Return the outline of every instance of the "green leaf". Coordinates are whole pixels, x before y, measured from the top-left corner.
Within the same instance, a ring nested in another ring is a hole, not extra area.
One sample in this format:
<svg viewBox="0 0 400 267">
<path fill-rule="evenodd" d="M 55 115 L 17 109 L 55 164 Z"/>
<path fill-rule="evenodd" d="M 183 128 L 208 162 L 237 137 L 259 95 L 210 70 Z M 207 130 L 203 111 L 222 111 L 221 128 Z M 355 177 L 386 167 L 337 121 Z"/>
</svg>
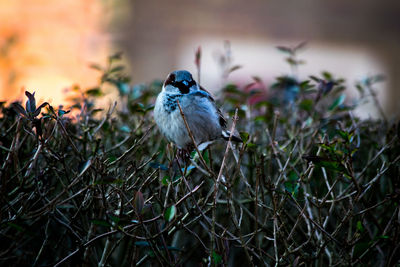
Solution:
<svg viewBox="0 0 400 267">
<path fill-rule="evenodd" d="M 233 84 L 229 84 L 222 90 L 226 93 L 236 94 L 237 95 L 244 96 L 247 94 L 244 92 L 239 90 L 237 86 Z"/>
<path fill-rule="evenodd" d="M 342 94 L 334 100 L 332 104 L 328 109 L 330 111 L 334 110 L 335 109 L 339 106 L 343 104 L 345 100 L 346 96 L 345 94 Z"/>
<path fill-rule="evenodd" d="M 246 143 L 249 139 L 249 133 L 245 132 L 240 132 L 240 136 L 243 141 L 243 143 Z"/>
<path fill-rule="evenodd" d="M 24 232 L 25 230 L 25 228 L 14 223 L 10 222 L 6 223 L 8 224 L 8 226 L 12 227 L 18 231 L 20 232 Z"/>
<path fill-rule="evenodd" d="M 103 94 L 100 89 L 101 88 L 92 88 L 85 91 L 85 93 L 89 96 L 98 97 L 103 95 Z"/>
<path fill-rule="evenodd" d="M 247 148 L 251 150 L 255 150 L 257 147 L 257 145 L 253 143 L 249 142 L 248 144 L 247 142 Z"/>
<path fill-rule="evenodd" d="M 343 172 L 341 173 L 347 174 L 347 171 L 343 164 L 341 162 L 322 157 L 316 156 L 302 156 L 307 160 L 313 162 L 316 166 L 320 167 L 324 167 L 331 170 L 336 171 Z"/>
<path fill-rule="evenodd" d="M 108 60 L 110 61 L 108 62 L 111 62 L 115 60 L 120 60 L 122 57 L 123 52 L 122 54 L 122 52 L 118 52 L 114 54 L 110 56 L 109 56 Z"/>
<path fill-rule="evenodd" d="M 91 221 L 93 224 L 107 227 L 111 227 L 111 224 L 104 220 L 99 220 L 93 219 L 95 220 L 91 220 Z"/>
<path fill-rule="evenodd" d="M 289 181 L 293 182 L 297 182 L 299 178 L 295 171 L 290 171 L 288 177 Z"/>
<path fill-rule="evenodd" d="M 306 111 L 311 112 L 313 107 L 313 100 L 311 99 L 305 99 L 301 101 L 299 105 L 300 108 Z"/>
<path fill-rule="evenodd" d="M 329 81 L 333 80 L 333 78 L 332 74 L 326 71 L 324 71 L 323 73 L 322 71 L 322 76 L 326 79 L 324 80 L 329 80 Z"/>
<path fill-rule="evenodd" d="M 175 217 L 176 211 L 176 207 L 177 206 L 173 205 L 169 207 L 168 207 L 165 212 L 164 215 L 165 220 L 168 222 L 169 222 Z"/>
<path fill-rule="evenodd" d="M 215 265 L 218 265 L 222 263 L 222 256 L 214 251 L 213 251 L 212 255 L 213 259 Z"/>
<path fill-rule="evenodd" d="M 361 222 L 362 221 L 357 221 L 356 226 L 357 230 L 361 231 L 359 232 L 364 232 L 364 228 Z"/>
<path fill-rule="evenodd" d="M 295 171 L 290 171 L 288 175 L 288 182 L 287 180 L 284 184 L 285 190 L 292 194 L 292 196 L 297 197 L 297 195 L 299 191 L 300 185 L 298 182 L 299 177 L 298 176 Z"/>
<path fill-rule="evenodd" d="M 119 223 L 121 219 L 119 217 L 109 214 L 109 216 L 112 222 L 115 222 L 113 223 L 118 224 Z"/>
<path fill-rule="evenodd" d="M 166 175 L 162 178 L 161 182 L 163 185 L 168 186 L 168 184 L 169 184 L 171 180 L 169 176 L 167 175 Z"/>
<path fill-rule="evenodd" d="M 111 73 L 118 72 L 124 70 L 125 67 L 122 65 L 118 65 L 112 68 L 111 69 L 109 72 Z"/>
</svg>

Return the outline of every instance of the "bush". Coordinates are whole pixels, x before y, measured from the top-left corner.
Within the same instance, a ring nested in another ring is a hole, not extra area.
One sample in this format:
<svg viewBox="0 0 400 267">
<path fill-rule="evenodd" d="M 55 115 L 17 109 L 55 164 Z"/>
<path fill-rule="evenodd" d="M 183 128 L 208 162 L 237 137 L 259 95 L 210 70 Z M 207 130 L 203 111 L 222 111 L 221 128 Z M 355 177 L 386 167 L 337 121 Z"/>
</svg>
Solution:
<svg viewBox="0 0 400 267">
<path fill-rule="evenodd" d="M 28 100 L 24 107 L 19 103 L 1 105 L 0 133 L 1 185 L 1 264 L 9 266 L 32 265 L 97 265 L 101 266 L 158 265 L 204 266 L 208 264 L 237 266 L 241 264 L 262 266 L 274 264 L 285 265 L 354 265 L 392 265 L 399 261 L 399 240 L 400 158 L 399 127 L 383 120 L 359 120 L 352 112 L 356 105 L 346 105 L 344 81 L 327 72 L 303 81 L 296 80 L 295 70 L 301 62 L 296 57 L 297 48 L 278 47 L 289 56 L 287 60 L 294 70 L 290 75 L 277 78 L 267 95 L 261 90 L 264 86 L 258 77 L 244 89 L 228 83 L 222 91 L 223 109 L 234 119 L 244 141 L 234 149 L 228 143 L 221 141 L 200 153 L 193 152 L 191 161 L 187 165 L 175 159 L 175 149 L 161 137 L 152 117 L 152 104 L 162 84 L 159 80 L 147 85 L 131 87 L 122 66 L 118 64 L 119 55 L 111 56 L 107 67 L 92 65 L 102 73 L 99 86 L 85 91 L 75 86 L 70 93 L 71 112 L 44 103 L 37 108 L 34 94 L 26 93 Z M 102 96 L 105 85 L 119 89 L 120 100 L 101 113 L 94 102 Z M 370 94 L 379 77 L 371 77 L 356 85 L 362 94 Z M 239 67 L 223 66 L 230 71 Z"/>
</svg>

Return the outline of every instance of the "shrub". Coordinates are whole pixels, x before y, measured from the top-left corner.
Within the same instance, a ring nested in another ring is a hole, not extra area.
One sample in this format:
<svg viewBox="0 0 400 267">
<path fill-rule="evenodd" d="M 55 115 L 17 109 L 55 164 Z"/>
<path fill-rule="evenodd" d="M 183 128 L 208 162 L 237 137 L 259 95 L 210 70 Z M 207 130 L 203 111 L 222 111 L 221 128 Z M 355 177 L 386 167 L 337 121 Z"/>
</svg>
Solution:
<svg viewBox="0 0 400 267">
<path fill-rule="evenodd" d="M 293 69 L 290 75 L 277 78 L 267 96 L 260 90 L 263 86 L 259 77 L 243 89 L 229 83 L 222 91 L 223 108 L 234 120 L 245 143 L 235 146 L 221 141 L 200 153 L 194 152 L 188 165 L 176 160 L 175 149 L 160 136 L 152 117 L 152 104 L 162 85 L 160 81 L 132 87 L 118 60 L 120 55 L 110 56 L 108 66 L 92 65 L 101 72 L 100 86 L 86 90 L 74 87 L 70 93 L 72 103 L 71 112 L 44 103 L 37 108 L 34 94 L 27 92 L 27 104 L 1 105 L 0 133 L 1 185 L 1 244 L 0 261 L 2 265 L 110 265 L 115 266 L 138 265 L 231 265 L 308 265 L 312 264 L 349 265 L 395 264 L 399 259 L 399 161 L 400 157 L 399 128 L 384 120 L 361 120 L 353 115 L 354 105 L 346 105 L 344 81 L 326 72 L 303 81 L 295 78 L 295 70 L 301 62 L 295 55 L 300 47 L 290 48 L 280 47 Z M 103 112 L 96 108 L 96 100 L 101 97 L 105 86 L 111 86 L 119 90 L 120 100 Z M 371 93 L 379 77 L 371 77 L 356 85 L 360 92 Z M 199 67 L 200 54 L 199 50 L 196 59 Z M 223 66 L 232 70 L 239 68 Z"/>
</svg>

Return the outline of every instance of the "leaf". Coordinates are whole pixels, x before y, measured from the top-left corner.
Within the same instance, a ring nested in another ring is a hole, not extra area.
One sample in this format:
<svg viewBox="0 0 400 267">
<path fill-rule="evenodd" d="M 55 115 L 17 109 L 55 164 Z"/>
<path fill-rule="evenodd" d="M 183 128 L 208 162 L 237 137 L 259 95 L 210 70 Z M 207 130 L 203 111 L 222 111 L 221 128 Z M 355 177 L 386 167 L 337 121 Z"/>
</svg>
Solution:
<svg viewBox="0 0 400 267">
<path fill-rule="evenodd" d="M 36 101 L 34 95 L 35 95 L 35 91 L 32 95 L 30 92 L 26 91 L 25 90 L 25 94 L 28 98 L 28 100 L 26 102 L 26 106 L 25 108 L 28 113 L 33 113 L 36 109 Z"/>
<path fill-rule="evenodd" d="M 120 131 L 128 133 L 132 132 L 131 131 L 130 127 L 127 125 L 123 125 L 120 127 Z"/>
<path fill-rule="evenodd" d="M 12 227 L 18 231 L 21 232 L 25 232 L 25 228 L 14 223 L 10 222 L 6 223 L 8 224 L 8 226 Z"/>
<path fill-rule="evenodd" d="M 95 220 L 91 220 L 91 221 L 93 224 L 107 227 L 111 227 L 111 224 L 104 220 L 100 220 L 94 219 Z"/>
<path fill-rule="evenodd" d="M 293 50 L 297 51 L 302 49 L 306 47 L 307 43 L 307 41 L 303 41 L 301 42 L 297 45 L 295 46 Z"/>
<path fill-rule="evenodd" d="M 253 143 L 249 142 L 248 144 L 247 142 L 247 148 L 251 150 L 255 150 L 257 147 L 257 145 Z"/>
<path fill-rule="evenodd" d="M 239 65 L 236 65 L 234 66 L 229 69 L 229 73 L 230 73 L 243 67 Z"/>
<path fill-rule="evenodd" d="M 99 64 L 95 63 L 92 63 L 88 66 L 91 68 L 99 71 L 103 71 L 103 69 Z"/>
<path fill-rule="evenodd" d="M 33 114 L 33 117 L 35 117 L 39 115 L 41 111 L 41 109 L 45 106 L 49 104 L 46 102 L 45 102 L 43 103 L 37 108 Z"/>
<path fill-rule="evenodd" d="M 191 165 L 186 168 L 187 172 L 187 174 L 193 169 L 197 168 L 196 167 L 192 165 Z M 184 167 L 181 169 L 183 173 L 185 171 L 185 167 Z"/>
<path fill-rule="evenodd" d="M 196 51 L 195 56 L 195 64 L 198 69 L 200 68 L 201 60 L 201 46 L 199 46 Z"/>
<path fill-rule="evenodd" d="M 291 57 L 289 57 L 285 59 L 287 63 L 289 63 L 291 65 L 298 65 L 299 64 L 297 60 L 296 60 Z"/>
<path fill-rule="evenodd" d="M 134 202 L 134 206 L 137 213 L 137 214 L 141 214 L 142 211 L 144 206 L 144 199 L 143 194 L 139 191 L 137 191 L 135 195 Z"/>
<path fill-rule="evenodd" d="M 91 159 L 90 159 L 85 162 L 81 162 L 78 167 L 79 172 L 79 176 L 82 176 L 90 166 L 91 164 Z"/>
<path fill-rule="evenodd" d="M 289 181 L 293 182 L 297 182 L 299 178 L 295 171 L 290 171 L 288 177 Z"/>
<path fill-rule="evenodd" d="M 118 89 L 120 94 L 123 95 L 127 95 L 129 93 L 130 89 L 130 88 L 129 84 L 121 82 L 119 82 L 117 83 L 117 87 Z"/>
<path fill-rule="evenodd" d="M 280 51 L 284 53 L 293 54 L 293 50 L 291 48 L 283 46 L 277 46 L 276 48 Z"/>
<path fill-rule="evenodd" d="M 301 101 L 299 105 L 300 108 L 306 111 L 311 112 L 313 107 L 313 103 L 314 103 L 312 99 L 305 99 Z"/>
<path fill-rule="evenodd" d="M 148 165 L 151 167 L 155 169 L 160 169 L 166 171 L 164 170 L 168 170 L 168 167 L 162 164 L 156 162 L 152 162 Z"/>
<path fill-rule="evenodd" d="M 284 183 L 285 189 L 286 190 L 294 197 L 296 198 L 298 193 L 298 190 L 300 186 L 299 183 L 293 183 L 288 181 Z"/>
<path fill-rule="evenodd" d="M 121 71 L 125 69 L 125 66 L 121 65 L 118 65 L 110 69 L 109 73 L 112 73 Z"/>
<path fill-rule="evenodd" d="M 60 117 L 64 117 L 62 116 L 70 112 L 70 110 L 66 111 L 65 111 L 61 109 L 58 110 L 58 116 Z"/>
<path fill-rule="evenodd" d="M 324 167 L 328 169 L 341 172 L 347 174 L 347 171 L 343 164 L 340 162 L 318 156 L 303 156 L 303 158 L 314 163 L 315 165 L 320 167 Z"/>
<path fill-rule="evenodd" d="M 108 62 L 111 62 L 115 60 L 120 60 L 122 57 L 123 52 L 118 52 L 114 54 L 110 56 L 109 56 L 108 60 L 110 61 Z"/>
<path fill-rule="evenodd" d="M 249 133 L 245 132 L 240 132 L 240 136 L 244 144 L 245 143 L 249 140 Z"/>
<path fill-rule="evenodd" d="M 212 255 L 213 259 L 215 265 L 218 265 L 222 263 L 222 256 L 214 251 L 213 251 Z"/>
<path fill-rule="evenodd" d="M 326 71 L 324 71 L 323 70 L 322 75 L 326 80 L 332 81 L 333 79 L 333 78 L 332 74 Z"/>
<path fill-rule="evenodd" d="M 252 76 L 252 79 L 257 83 L 262 83 L 262 79 L 258 76 Z"/>
<path fill-rule="evenodd" d="M 318 89 L 325 95 L 329 93 L 336 84 L 335 82 L 331 81 L 325 82 L 327 81 L 321 80 L 318 86 Z"/>
<path fill-rule="evenodd" d="M 103 94 L 100 89 L 101 88 L 99 88 L 95 87 L 97 88 L 92 88 L 85 91 L 85 92 L 88 96 L 92 96 L 96 97 L 104 95 Z"/>
<path fill-rule="evenodd" d="M 176 211 L 176 207 L 177 206 L 173 205 L 166 209 L 166 210 L 164 214 L 164 217 L 167 222 L 169 222 L 175 217 Z"/>
<path fill-rule="evenodd" d="M 118 225 L 121 220 L 120 218 L 111 214 L 108 214 L 108 215 L 112 222 Z"/>
<path fill-rule="evenodd" d="M 329 111 L 333 111 L 335 109 L 339 106 L 343 104 L 345 100 L 346 96 L 345 94 L 342 94 L 334 100 L 332 104 L 328 109 Z"/>
<path fill-rule="evenodd" d="M 15 103 L 12 103 L 12 106 L 15 111 L 20 114 L 25 116 L 26 117 L 28 116 L 25 110 L 21 104 L 17 102 L 13 102 Z"/>
<path fill-rule="evenodd" d="M 150 247 L 150 243 L 147 241 L 137 241 L 133 243 L 135 244 L 133 245 L 140 247 Z"/>
<path fill-rule="evenodd" d="M 310 85 L 310 80 L 304 80 L 306 81 L 302 81 L 299 85 L 299 86 L 302 90 L 303 91 L 309 90 L 310 89 L 314 87 L 313 85 Z"/>
<path fill-rule="evenodd" d="M 238 95 L 242 96 L 247 95 L 244 92 L 240 91 L 236 85 L 232 84 L 228 84 L 228 86 L 227 84 L 223 90 L 225 93 L 229 93 Z"/>
<path fill-rule="evenodd" d="M 297 197 L 297 196 L 299 189 L 300 185 L 298 182 L 299 177 L 298 176 L 295 171 L 290 171 L 289 175 L 288 176 L 288 182 L 287 180 L 284 184 L 285 188 L 288 192 L 292 194 L 292 196 Z"/>
<path fill-rule="evenodd" d="M 168 184 L 169 184 L 171 180 L 169 176 L 167 175 L 166 175 L 162 178 L 161 182 L 164 186 L 168 186 Z"/>
<path fill-rule="evenodd" d="M 364 232 L 364 228 L 361 222 L 362 221 L 357 221 L 356 225 L 357 229 L 361 232 Z"/>
</svg>

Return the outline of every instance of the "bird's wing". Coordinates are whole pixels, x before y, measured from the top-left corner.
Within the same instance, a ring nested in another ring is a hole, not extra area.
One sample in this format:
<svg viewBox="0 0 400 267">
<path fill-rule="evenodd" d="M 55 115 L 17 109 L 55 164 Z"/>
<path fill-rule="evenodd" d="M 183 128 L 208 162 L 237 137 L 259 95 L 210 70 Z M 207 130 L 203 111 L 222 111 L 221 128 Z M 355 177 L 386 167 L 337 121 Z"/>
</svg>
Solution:
<svg viewBox="0 0 400 267">
<path fill-rule="evenodd" d="M 196 96 L 208 98 L 215 108 L 219 117 L 219 123 L 222 129 L 222 136 L 225 140 L 229 140 L 229 138 L 231 134 L 230 132 L 226 130 L 227 124 L 227 122 L 223 115 L 221 111 L 216 105 L 214 98 L 212 96 L 207 90 L 200 86 L 200 90 L 193 92 L 192 94 Z M 243 142 L 235 129 L 235 133 L 232 136 L 232 141 L 239 142 Z"/>
<path fill-rule="evenodd" d="M 224 117 L 221 111 L 216 105 L 215 101 L 210 92 L 209 92 L 201 86 L 199 86 L 200 90 L 197 91 L 192 94 L 203 97 L 207 97 L 211 102 L 214 106 L 216 110 L 219 117 L 219 122 L 222 128 L 225 129 L 227 125 L 226 119 Z"/>
</svg>

